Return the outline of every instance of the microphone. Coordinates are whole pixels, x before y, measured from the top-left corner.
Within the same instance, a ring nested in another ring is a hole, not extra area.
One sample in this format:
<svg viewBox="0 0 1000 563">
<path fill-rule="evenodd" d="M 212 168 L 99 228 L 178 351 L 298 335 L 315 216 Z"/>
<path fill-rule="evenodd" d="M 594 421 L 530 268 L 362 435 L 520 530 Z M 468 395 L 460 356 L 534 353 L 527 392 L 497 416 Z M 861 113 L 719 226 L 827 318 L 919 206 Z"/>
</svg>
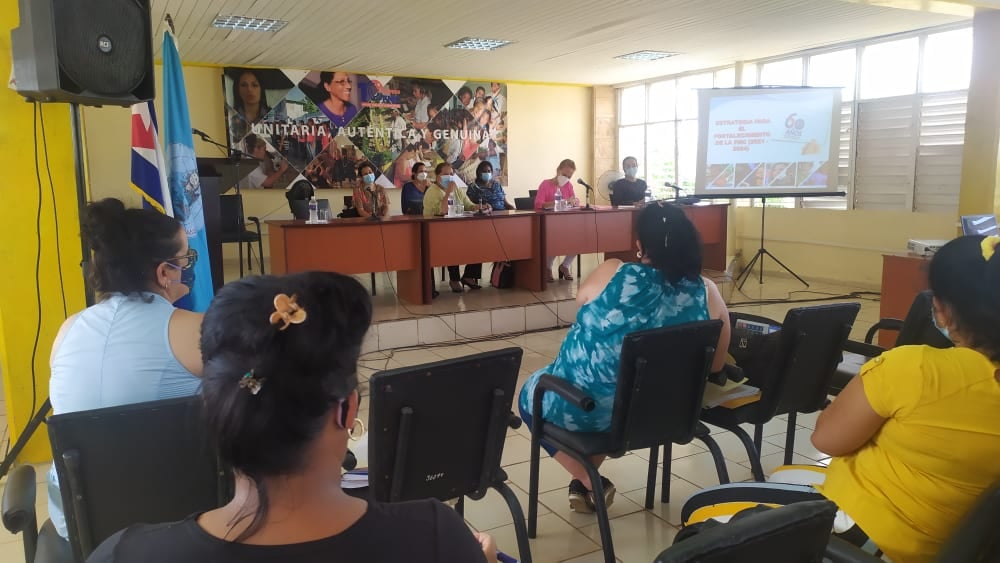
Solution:
<svg viewBox="0 0 1000 563">
<path fill-rule="evenodd" d="M 200 130 L 196 128 L 192 128 L 192 134 L 196 135 L 200 137 L 204 140 L 209 137 L 207 134 Z"/>
<path fill-rule="evenodd" d="M 587 192 L 586 197 L 587 202 L 585 208 L 583 208 L 587 210 L 591 209 L 589 193 L 593 191 L 593 187 L 580 178 L 578 178 L 577 182 L 585 187 Z"/>
<path fill-rule="evenodd" d="M 674 189 L 675 193 L 675 200 L 679 200 L 680 198 L 680 190 L 681 188 L 677 185 L 673 183 L 669 182 L 664 183 L 665 187 L 666 187 Z"/>
</svg>

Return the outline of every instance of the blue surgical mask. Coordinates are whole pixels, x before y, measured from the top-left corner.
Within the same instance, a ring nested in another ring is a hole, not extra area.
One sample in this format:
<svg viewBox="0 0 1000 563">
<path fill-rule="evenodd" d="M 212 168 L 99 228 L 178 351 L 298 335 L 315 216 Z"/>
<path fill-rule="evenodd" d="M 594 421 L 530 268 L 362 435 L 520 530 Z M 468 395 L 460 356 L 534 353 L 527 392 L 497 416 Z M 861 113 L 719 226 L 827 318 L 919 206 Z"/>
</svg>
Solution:
<svg viewBox="0 0 1000 563">
<path fill-rule="evenodd" d="M 634 178 L 637 176 L 638 168 L 636 167 L 627 167 L 626 169 L 625 167 L 625 172 L 626 176 L 630 178 Z"/>
<path fill-rule="evenodd" d="M 365 184 L 371 184 L 373 183 L 375 179 L 375 175 L 372 173 L 368 173 L 363 176 L 362 179 Z"/>
<path fill-rule="evenodd" d="M 490 172 L 484 172 L 480 174 L 480 179 L 484 181 L 485 182 L 490 182 L 492 179 L 492 173 Z"/>
<path fill-rule="evenodd" d="M 440 185 L 446 187 L 452 182 L 452 179 L 450 175 L 441 175 L 438 180 Z"/>
<path fill-rule="evenodd" d="M 931 308 L 931 318 L 934 325 L 941 333 L 945 338 L 951 341 L 950 334 L 948 327 L 941 327 L 938 323 L 936 316 L 936 312 L 933 306 Z"/>
</svg>

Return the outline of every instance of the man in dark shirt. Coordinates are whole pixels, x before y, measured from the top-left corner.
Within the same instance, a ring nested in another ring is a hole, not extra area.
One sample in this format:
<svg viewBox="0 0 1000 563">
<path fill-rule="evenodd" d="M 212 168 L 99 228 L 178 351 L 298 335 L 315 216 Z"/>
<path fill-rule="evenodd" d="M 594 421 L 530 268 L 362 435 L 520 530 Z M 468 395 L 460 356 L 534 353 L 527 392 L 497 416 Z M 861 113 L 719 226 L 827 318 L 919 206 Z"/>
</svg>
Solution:
<svg viewBox="0 0 1000 563">
<path fill-rule="evenodd" d="M 637 202 L 644 201 L 647 185 L 645 181 L 636 177 L 638 170 L 638 163 L 635 157 L 628 156 L 622 162 L 625 178 L 613 182 L 610 186 L 611 193 L 610 197 L 612 206 L 627 205 L 631 205 Z"/>
</svg>

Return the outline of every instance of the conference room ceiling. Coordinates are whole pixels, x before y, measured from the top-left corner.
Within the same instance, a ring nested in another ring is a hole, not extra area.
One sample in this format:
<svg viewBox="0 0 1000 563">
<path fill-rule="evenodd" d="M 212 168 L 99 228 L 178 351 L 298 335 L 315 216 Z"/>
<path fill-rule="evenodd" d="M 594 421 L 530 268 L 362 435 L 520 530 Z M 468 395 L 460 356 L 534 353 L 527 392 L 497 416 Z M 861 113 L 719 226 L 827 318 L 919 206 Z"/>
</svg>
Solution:
<svg viewBox="0 0 1000 563">
<path fill-rule="evenodd" d="M 462 2 L 381 0 L 364 2 L 328 0 L 153 0 L 153 17 L 157 37 L 161 37 L 164 15 L 172 14 L 184 62 L 306 69 L 339 69 L 370 74 L 470 78 L 581 84 L 615 84 L 799 51 L 847 41 L 891 34 L 961 21 L 967 17 L 953 13 L 934 13 L 839 0 L 468 0 Z M 211 27 L 212 20 L 219 14 L 288 20 L 287 26 L 277 32 L 230 31 Z M 450 50 L 442 45 L 467 36 L 510 40 L 514 43 L 493 52 Z M 651 62 L 619 60 L 613 57 L 641 50 L 680 52 L 676 57 Z M 155 40 L 157 60 L 161 41 Z"/>
</svg>

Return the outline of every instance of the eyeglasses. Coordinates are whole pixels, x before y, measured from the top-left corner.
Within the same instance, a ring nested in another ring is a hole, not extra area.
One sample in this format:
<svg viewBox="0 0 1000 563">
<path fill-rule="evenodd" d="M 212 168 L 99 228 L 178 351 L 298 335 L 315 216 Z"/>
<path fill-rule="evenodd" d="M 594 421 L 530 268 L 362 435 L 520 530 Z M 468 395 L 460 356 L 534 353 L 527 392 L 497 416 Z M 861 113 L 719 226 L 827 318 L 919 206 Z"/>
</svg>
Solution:
<svg viewBox="0 0 1000 563">
<path fill-rule="evenodd" d="M 195 249 L 190 248 L 188 253 L 181 256 L 177 256 L 163 260 L 167 264 L 182 270 L 188 270 L 194 267 L 197 262 L 198 254 Z M 173 264 L 174 260 L 179 261 L 183 260 L 184 263 Z"/>
</svg>

